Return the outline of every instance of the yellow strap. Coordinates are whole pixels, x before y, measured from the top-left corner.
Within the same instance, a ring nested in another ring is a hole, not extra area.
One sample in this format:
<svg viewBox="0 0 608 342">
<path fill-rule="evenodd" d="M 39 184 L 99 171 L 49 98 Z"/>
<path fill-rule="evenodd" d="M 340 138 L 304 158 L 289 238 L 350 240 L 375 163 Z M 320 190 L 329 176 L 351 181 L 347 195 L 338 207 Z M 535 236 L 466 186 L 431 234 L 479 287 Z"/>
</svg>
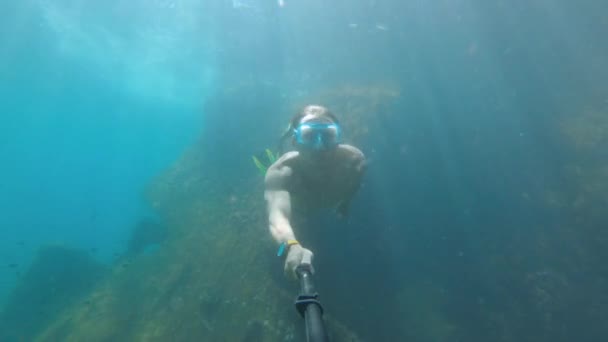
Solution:
<svg viewBox="0 0 608 342">
<path fill-rule="evenodd" d="M 300 244 L 299 243 L 297 240 L 293 239 L 289 239 L 286 244 L 288 245 L 286 246 L 291 246 L 296 244 Z"/>
</svg>

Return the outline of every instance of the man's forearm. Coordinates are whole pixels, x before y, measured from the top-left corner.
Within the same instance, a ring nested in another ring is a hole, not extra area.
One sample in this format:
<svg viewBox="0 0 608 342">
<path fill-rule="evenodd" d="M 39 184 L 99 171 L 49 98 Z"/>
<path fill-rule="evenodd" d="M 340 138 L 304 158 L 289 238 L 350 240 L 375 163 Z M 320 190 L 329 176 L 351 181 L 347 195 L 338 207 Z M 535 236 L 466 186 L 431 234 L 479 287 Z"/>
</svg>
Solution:
<svg viewBox="0 0 608 342">
<path fill-rule="evenodd" d="M 296 239 L 292 228 L 287 218 L 283 217 L 271 217 L 274 215 L 271 215 L 270 222 L 270 231 L 275 241 L 280 244 L 289 241 L 287 240 Z"/>
<path fill-rule="evenodd" d="M 291 210 L 289 193 L 285 191 L 268 191 L 264 194 L 268 203 L 269 225 L 271 234 L 277 243 L 284 243 L 291 239 L 296 239 L 290 222 L 290 216 Z"/>
</svg>

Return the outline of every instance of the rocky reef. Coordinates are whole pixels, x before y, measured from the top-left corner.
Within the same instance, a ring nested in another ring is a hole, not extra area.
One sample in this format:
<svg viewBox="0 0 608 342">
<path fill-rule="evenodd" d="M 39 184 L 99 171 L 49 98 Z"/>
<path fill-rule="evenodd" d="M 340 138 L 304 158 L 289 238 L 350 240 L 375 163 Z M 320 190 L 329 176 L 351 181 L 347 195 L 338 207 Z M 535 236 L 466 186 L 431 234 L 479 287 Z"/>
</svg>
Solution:
<svg viewBox="0 0 608 342">
<path fill-rule="evenodd" d="M 288 281 L 282 273 L 282 261 L 276 258 L 275 246 L 267 232 L 262 179 L 247 156 L 247 169 L 241 169 L 237 178 L 222 170 L 233 162 L 228 156 L 224 161 L 206 146 L 207 137 L 203 137 L 200 142 L 186 151 L 174 165 L 153 181 L 145 195 L 162 220 L 164 229 L 149 222 L 142 222 L 133 239 L 129 262 L 118 262 L 104 279 L 75 302 L 63 302 L 64 307 L 31 335 L 38 341 L 189 341 L 196 340 L 219 341 L 304 341 L 303 321 L 292 305 L 298 290 L 297 282 Z M 329 311 L 325 316 L 329 332 L 334 341 L 358 341 L 357 335 Z M 141 253 L 147 243 L 157 243 L 160 238 L 163 243 L 152 253 Z"/>
<path fill-rule="evenodd" d="M 95 261 L 87 251 L 58 245 L 52 245 L 41 247 L 32 264 L 28 270 L 20 279 L 19 283 L 9 299 L 0 316 L 0 341 L 28 341 L 32 340 L 57 318 L 68 313 L 71 306 L 85 306 L 89 304 L 88 294 L 102 282 L 108 271 L 106 267 Z"/>
<path fill-rule="evenodd" d="M 15 322 L 4 339 L 47 341 L 304 341 L 303 322 L 292 305 L 299 286 L 283 277 L 281 259 L 276 257 L 276 247 L 267 232 L 262 179 L 250 156 L 277 141 L 277 122 L 286 123 L 299 104 L 318 103 L 328 105 L 344 123 L 347 140 L 382 158 L 382 163 L 375 164 L 359 195 L 368 199 L 355 203 L 354 218 L 344 222 L 316 216 L 326 231 L 299 231 L 299 237 L 315 250 L 317 288 L 326 307 L 326 321 L 333 341 L 413 340 L 420 341 L 592 341 L 607 334 L 605 323 L 608 285 L 606 216 L 608 116 L 600 109 L 544 121 L 542 148 L 548 158 L 539 164 L 513 154 L 500 157 L 521 167 L 507 170 L 500 182 L 483 174 L 495 168 L 467 170 L 467 188 L 450 188 L 433 153 L 446 157 L 434 147 L 433 117 L 421 114 L 408 120 L 418 128 L 413 134 L 378 134 L 402 121 L 399 89 L 389 84 L 335 86 L 282 104 L 277 91 L 254 84 L 240 84 L 219 92 L 206 107 L 206 126 L 200 138 L 172 166 L 152 181 L 145 194 L 149 203 L 155 209 L 161 223 L 142 221 L 135 231 L 128 256 L 106 271 L 85 261 L 84 283 L 44 305 L 43 316 L 29 317 L 32 311 L 20 311 L 19 307 L 37 307 L 31 290 L 19 290 L 3 315 L 5 322 Z M 500 158 L 465 144 L 466 159 L 454 159 L 453 164 L 482 165 L 487 158 Z M 484 197 L 478 191 L 501 191 L 498 197 Z M 419 186 L 429 172 L 434 182 Z M 244 137 L 242 127 L 257 127 Z M 400 196 L 396 188 L 408 189 L 407 196 Z M 42 283 L 38 276 L 22 283 Z M 150 244 L 159 246 L 151 252 L 143 252 Z M 457 137 L 469 139 L 464 132 Z"/>
<path fill-rule="evenodd" d="M 230 180 L 208 179 L 200 176 L 195 150 L 188 153 L 150 187 L 149 198 L 169 228 L 167 239 L 155 253 L 146 253 L 133 257 L 128 265 L 117 265 L 104 282 L 100 283 L 85 297 L 56 316 L 37 337 L 37 341 L 108 341 L 112 340 L 149 341 L 187 341 L 198 340 L 221 341 L 299 341 L 303 338 L 302 322 L 292 305 L 298 287 L 281 285 L 282 275 L 270 270 L 281 268 L 273 258 L 274 248 L 266 233 L 264 210 L 259 195 L 261 179 L 252 166 L 249 190 L 233 198 L 220 195 L 230 193 L 223 190 Z M 357 341 L 357 337 L 328 315 L 329 328 L 337 340 Z"/>
</svg>

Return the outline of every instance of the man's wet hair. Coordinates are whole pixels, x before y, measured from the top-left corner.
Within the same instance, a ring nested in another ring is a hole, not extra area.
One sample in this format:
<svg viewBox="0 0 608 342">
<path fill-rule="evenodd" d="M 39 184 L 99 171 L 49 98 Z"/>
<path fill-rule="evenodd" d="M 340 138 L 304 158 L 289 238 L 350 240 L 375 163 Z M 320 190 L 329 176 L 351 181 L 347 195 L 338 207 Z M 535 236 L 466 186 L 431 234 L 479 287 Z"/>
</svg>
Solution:
<svg viewBox="0 0 608 342">
<path fill-rule="evenodd" d="M 303 118 L 309 115 L 315 116 L 316 117 L 330 119 L 333 123 L 339 124 L 337 117 L 327 108 L 323 106 L 317 105 L 307 105 L 299 112 L 294 116 L 290 122 L 290 128 L 293 129 L 298 126 Z"/>
</svg>

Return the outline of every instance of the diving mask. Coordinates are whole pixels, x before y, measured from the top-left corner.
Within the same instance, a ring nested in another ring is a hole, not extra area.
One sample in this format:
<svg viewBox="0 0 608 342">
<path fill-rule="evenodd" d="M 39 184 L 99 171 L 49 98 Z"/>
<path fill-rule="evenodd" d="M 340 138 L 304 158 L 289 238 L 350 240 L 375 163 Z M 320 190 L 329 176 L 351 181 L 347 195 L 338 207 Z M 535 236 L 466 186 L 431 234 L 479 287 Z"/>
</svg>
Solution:
<svg viewBox="0 0 608 342">
<path fill-rule="evenodd" d="M 295 140 L 299 145 L 318 150 L 331 148 L 339 144 L 341 137 L 341 130 L 338 124 L 334 123 L 305 122 L 298 125 L 294 130 L 294 134 Z"/>
</svg>

